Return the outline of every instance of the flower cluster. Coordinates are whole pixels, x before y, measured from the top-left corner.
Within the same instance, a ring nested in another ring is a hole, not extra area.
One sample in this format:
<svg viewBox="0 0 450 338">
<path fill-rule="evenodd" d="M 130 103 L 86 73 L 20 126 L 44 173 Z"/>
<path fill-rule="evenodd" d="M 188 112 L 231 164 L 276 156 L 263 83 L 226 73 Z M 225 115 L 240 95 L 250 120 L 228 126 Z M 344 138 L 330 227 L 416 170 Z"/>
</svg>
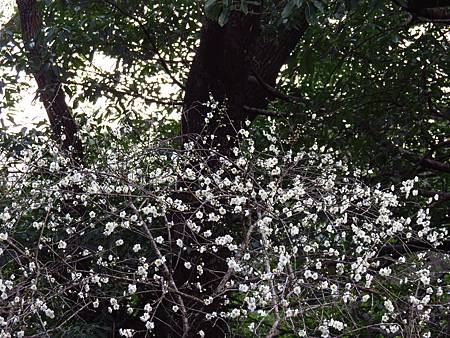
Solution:
<svg viewBox="0 0 450 338">
<path fill-rule="evenodd" d="M 250 133 L 243 133 L 228 156 L 193 142 L 181 150 L 160 143 L 124 145 L 117 141 L 95 149 L 98 159 L 91 163 L 75 164 L 47 142 L 31 144 L 19 151 L 1 150 L 0 215 L 0 338 L 58 332 L 91 317 L 96 311 L 120 318 L 118 333 L 125 337 L 155 330 L 156 324 L 178 322 L 169 329 L 180 335 L 204 335 L 204 322 L 213 327 L 224 323 L 235 332 L 255 336 L 265 335 L 271 337 L 283 332 L 294 335 L 328 337 L 339 335 L 382 334 L 427 335 L 443 320 L 448 291 L 446 269 L 447 255 L 437 250 L 448 234 L 446 229 L 432 226 L 429 210 L 407 200 L 414 194 L 414 180 L 403 182 L 399 188 L 365 185 L 363 171 L 352 169 L 337 151 L 317 147 L 295 151 L 279 138 L 274 125 L 263 132 L 268 146 L 258 150 Z"/>
</svg>

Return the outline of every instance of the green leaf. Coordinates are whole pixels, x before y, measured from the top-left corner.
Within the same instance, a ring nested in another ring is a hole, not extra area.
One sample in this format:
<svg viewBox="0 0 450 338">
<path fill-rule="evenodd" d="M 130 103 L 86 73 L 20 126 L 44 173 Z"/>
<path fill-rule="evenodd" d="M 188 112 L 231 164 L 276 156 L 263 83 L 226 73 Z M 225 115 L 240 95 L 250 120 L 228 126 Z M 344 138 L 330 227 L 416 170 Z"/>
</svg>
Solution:
<svg viewBox="0 0 450 338">
<path fill-rule="evenodd" d="M 284 7 L 282 12 L 281 15 L 282 19 L 286 19 L 291 16 L 291 15 L 296 4 L 295 1 L 291 0 L 289 1 L 288 1 Z"/>
<path fill-rule="evenodd" d="M 218 23 L 222 28 L 228 21 L 229 15 L 229 11 L 228 9 L 224 9 L 220 14 L 219 18 L 218 19 Z"/>
<path fill-rule="evenodd" d="M 208 13 L 208 11 L 212 9 L 217 3 L 217 0 L 207 0 L 205 6 L 205 12 Z"/>
<path fill-rule="evenodd" d="M 359 0 L 345 0 L 345 7 L 347 11 L 350 11 L 356 8 L 358 5 Z"/>
<path fill-rule="evenodd" d="M 305 74 L 312 74 L 314 71 L 314 63 L 313 54 L 311 48 L 306 48 L 303 54 L 302 60 L 302 64 L 301 71 Z"/>
<path fill-rule="evenodd" d="M 312 1 L 314 5 L 320 12 L 324 12 L 325 8 L 324 4 L 319 0 L 314 0 Z"/>
<path fill-rule="evenodd" d="M 310 24 L 312 24 L 316 23 L 317 19 L 316 14 L 316 7 L 309 4 L 308 4 L 305 9 L 305 13 L 307 22 Z"/>
<path fill-rule="evenodd" d="M 345 16 L 346 12 L 345 6 L 341 3 L 337 7 L 334 13 L 334 18 L 338 20 L 340 20 Z"/>
<path fill-rule="evenodd" d="M 381 8 L 381 7 L 383 3 L 383 1 L 381 0 L 372 0 L 370 6 L 371 4 L 371 9 L 374 10 Z"/>
<path fill-rule="evenodd" d="M 205 5 L 205 16 L 212 20 L 216 20 L 218 17 L 221 11 L 221 6 L 218 0 L 208 0 Z"/>
<path fill-rule="evenodd" d="M 248 5 L 246 1 L 247 0 L 241 0 L 240 10 L 246 15 L 248 14 Z"/>
</svg>

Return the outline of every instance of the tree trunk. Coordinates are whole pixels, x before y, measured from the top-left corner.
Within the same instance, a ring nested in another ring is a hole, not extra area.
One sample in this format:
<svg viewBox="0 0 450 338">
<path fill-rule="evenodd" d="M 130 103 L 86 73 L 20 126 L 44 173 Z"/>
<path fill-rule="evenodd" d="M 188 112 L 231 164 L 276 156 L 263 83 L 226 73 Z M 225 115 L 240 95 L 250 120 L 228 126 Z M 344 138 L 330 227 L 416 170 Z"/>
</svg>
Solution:
<svg viewBox="0 0 450 338">
<path fill-rule="evenodd" d="M 307 27 L 307 23 L 304 18 L 295 29 L 281 28 L 275 36 L 269 39 L 261 32 L 261 16 L 256 14 L 245 15 L 234 11 L 230 16 L 228 23 L 223 27 L 210 20 L 205 20 L 201 33 L 200 45 L 193 61 L 187 81 L 182 120 L 182 132 L 185 141 L 189 140 L 195 135 L 202 134 L 214 134 L 214 140 L 207 145 L 216 146 L 225 153 L 231 148 L 232 143 L 227 136 L 235 137 L 238 130 L 244 127 L 245 120 L 253 121 L 258 114 L 244 107 L 265 109 L 272 97 L 268 88 L 274 88 L 279 71 L 297 44 Z M 226 107 L 226 116 L 221 115 L 205 105 L 210 98 Z M 209 112 L 212 116 L 207 126 L 205 122 Z"/>
<path fill-rule="evenodd" d="M 200 136 L 214 135 L 214 138 L 201 145 L 202 148 L 216 147 L 224 155 L 229 155 L 239 130 L 245 127 L 245 120 L 253 121 L 258 115 L 245 107 L 264 109 L 273 97 L 269 88 L 274 88 L 280 70 L 306 30 L 307 22 L 303 19 L 297 29 L 281 28 L 275 36 L 268 38 L 261 32 L 263 17 L 257 14 L 245 15 L 239 12 L 233 12 L 230 16 L 227 24 L 222 28 L 216 22 L 206 19 L 201 32 L 200 45 L 193 61 L 187 81 L 182 119 L 182 130 L 184 143 Z M 200 329 L 209 337 L 227 337 L 227 326 L 219 321 L 206 321 L 204 314 L 219 310 L 221 299 L 207 307 L 202 304 L 196 304 L 186 298 L 187 305 L 198 312 L 191 320 L 191 335 L 195 336 Z M 207 286 L 201 296 L 213 294 L 227 269 L 225 260 L 220 261 L 213 257 L 203 256 L 204 270 L 215 272 L 203 274 L 201 284 Z M 193 285 L 197 280 L 182 267 L 174 266 L 173 271 L 177 286 Z M 183 235 L 186 228 L 183 215 L 175 213 L 170 217 L 174 224 L 172 238 Z M 180 319 L 177 315 L 160 312 L 160 316 L 173 328 Z M 207 106 L 210 97 L 225 108 L 225 113 Z M 158 337 L 169 337 L 171 333 L 161 328 Z M 220 257 L 226 257 L 227 253 L 216 255 Z M 183 291 L 188 293 L 193 291 L 185 289 Z M 190 199 L 185 196 L 183 200 Z M 207 117 L 209 122 L 204 122 Z"/>
<path fill-rule="evenodd" d="M 418 0 L 408 0 L 406 8 L 413 16 L 426 19 L 435 22 L 450 23 L 450 0 L 430 0 L 426 1 Z"/>
<path fill-rule="evenodd" d="M 82 144 L 77 134 L 77 127 L 75 121 L 70 112 L 65 100 L 65 96 L 61 82 L 56 75 L 52 65 L 45 56 L 44 50 L 39 43 L 38 38 L 41 27 L 39 14 L 36 0 L 17 0 L 21 24 L 22 33 L 24 44 L 28 52 L 30 69 L 37 83 L 40 97 L 47 112 L 51 127 L 53 136 L 58 143 L 62 144 L 62 148 L 70 153 L 76 160 L 81 160 L 82 156 Z"/>
</svg>

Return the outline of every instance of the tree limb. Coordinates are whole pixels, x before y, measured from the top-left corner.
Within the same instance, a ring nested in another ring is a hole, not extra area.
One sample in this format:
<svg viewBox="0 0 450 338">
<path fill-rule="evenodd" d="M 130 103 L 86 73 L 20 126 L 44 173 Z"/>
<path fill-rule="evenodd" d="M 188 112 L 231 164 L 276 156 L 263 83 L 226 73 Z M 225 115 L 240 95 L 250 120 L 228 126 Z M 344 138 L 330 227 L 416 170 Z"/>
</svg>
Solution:
<svg viewBox="0 0 450 338">
<path fill-rule="evenodd" d="M 16 0 L 18 7 L 20 18 L 23 41 L 28 52 L 29 58 L 30 69 L 37 83 L 40 97 L 47 112 L 54 138 L 57 142 L 62 143 L 62 148 L 69 151 L 76 159 L 82 159 L 82 144 L 77 134 L 77 127 L 75 121 L 65 100 L 65 96 L 62 85 L 55 72 L 51 63 L 45 58 L 43 48 L 39 43 L 38 38 L 41 28 L 38 6 L 36 0 Z"/>
<path fill-rule="evenodd" d="M 260 115 L 270 116 L 277 117 L 287 117 L 291 116 L 298 115 L 298 114 L 283 112 L 279 111 L 275 111 L 264 109 L 252 107 L 245 105 L 243 107 L 246 111 Z"/>
<path fill-rule="evenodd" d="M 438 23 L 450 23 L 450 1 L 446 0 L 430 0 L 426 1 L 418 0 L 409 0 L 407 5 L 403 5 L 400 1 L 396 0 L 391 0 L 402 9 L 406 11 L 411 14 L 412 18 L 411 20 L 428 21 Z"/>
<path fill-rule="evenodd" d="M 444 241 L 441 245 L 436 248 L 430 244 L 422 241 L 417 240 L 415 241 L 410 241 L 405 243 L 399 244 L 388 244 L 381 248 L 377 256 L 381 258 L 383 256 L 389 256 L 392 258 L 398 258 L 406 254 L 407 254 L 429 250 L 450 252 L 450 241 Z"/>
<path fill-rule="evenodd" d="M 427 168 L 443 172 L 447 172 L 450 173 L 450 165 L 445 163 L 440 162 L 430 158 L 422 158 L 421 160 L 420 158 L 419 164 Z"/>
</svg>

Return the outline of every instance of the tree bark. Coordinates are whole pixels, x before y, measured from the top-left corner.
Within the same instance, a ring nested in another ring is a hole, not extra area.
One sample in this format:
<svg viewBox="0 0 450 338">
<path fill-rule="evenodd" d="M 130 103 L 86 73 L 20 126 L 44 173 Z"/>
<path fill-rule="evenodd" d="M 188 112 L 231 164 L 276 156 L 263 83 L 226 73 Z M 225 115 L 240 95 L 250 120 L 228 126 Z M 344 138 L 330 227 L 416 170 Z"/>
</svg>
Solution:
<svg viewBox="0 0 450 338">
<path fill-rule="evenodd" d="M 62 149 L 67 150 L 76 160 L 81 160 L 82 156 L 82 144 L 77 134 L 77 126 L 68 106 L 65 100 L 65 94 L 61 82 L 55 72 L 53 66 L 45 56 L 45 52 L 39 43 L 38 38 L 41 27 L 40 17 L 36 0 L 16 0 L 18 7 L 20 17 L 22 34 L 25 47 L 28 52 L 30 69 L 37 83 L 40 97 L 47 112 L 52 131 L 53 137 L 56 141 L 62 145 Z"/>
<path fill-rule="evenodd" d="M 228 136 L 235 137 L 238 130 L 244 127 L 245 120 L 254 120 L 258 114 L 251 110 L 246 110 L 244 106 L 262 109 L 266 108 L 272 97 L 266 87 L 274 87 L 279 71 L 299 41 L 308 25 L 303 18 L 296 28 L 290 29 L 282 27 L 275 36 L 269 39 L 261 33 L 261 23 L 264 18 L 257 14 L 251 14 L 245 15 L 239 12 L 233 12 L 230 16 L 228 23 L 223 27 L 210 20 L 205 20 L 201 33 L 200 44 L 195 57 L 187 80 L 182 121 L 182 131 L 185 141 L 190 140 L 191 136 L 203 133 L 214 134 L 214 139 L 208 146 L 216 146 L 223 152 L 229 151 L 233 142 L 229 140 Z M 226 116 L 222 116 L 205 105 L 211 97 L 226 108 Z M 207 126 L 204 122 L 209 113 L 213 113 L 212 117 Z"/>
<path fill-rule="evenodd" d="M 409 0 L 406 8 L 412 15 L 420 18 L 424 18 L 430 21 L 435 22 L 450 23 L 450 0 L 429 0 L 425 1 L 419 0 Z"/>
<path fill-rule="evenodd" d="M 273 93 L 267 89 L 275 86 L 280 69 L 296 46 L 308 26 L 304 18 L 295 29 L 280 28 L 277 34 L 269 38 L 261 33 L 264 17 L 259 14 L 245 14 L 238 12 L 232 12 L 226 25 L 222 27 L 213 21 L 206 19 L 201 30 L 200 44 L 192 63 L 186 86 L 182 119 L 182 131 L 184 143 L 200 135 L 215 135 L 201 147 L 215 147 L 224 155 L 229 155 L 239 130 L 245 127 L 245 120 L 253 121 L 258 115 L 258 109 L 263 110 L 273 98 Z M 205 321 L 203 312 L 218 311 L 221 300 L 216 300 L 206 308 L 204 304 L 196 304 L 186 299 L 189 307 L 198 311 L 191 321 L 191 334 L 195 335 L 198 330 L 203 330 L 207 337 L 226 337 L 228 328 L 219 321 Z M 214 273 L 205 273 L 202 277 L 201 284 L 206 286 L 201 296 L 213 294 L 226 271 L 227 267 L 224 260 L 205 256 L 203 260 L 205 271 L 214 271 Z M 190 285 L 196 281 L 183 267 L 172 266 L 176 282 L 179 286 Z M 174 224 L 172 239 L 182 235 L 185 227 L 182 214 L 175 214 L 170 217 Z M 224 108 L 226 112 L 206 106 L 211 97 Z M 180 318 L 160 312 L 166 322 L 173 323 L 172 328 Z M 170 335 L 169 331 L 157 328 L 161 337 Z M 226 253 L 217 256 L 226 258 Z M 194 292 L 184 289 L 185 293 Z M 207 117 L 209 122 L 204 122 Z M 183 200 L 190 198 L 185 196 Z"/>
</svg>

